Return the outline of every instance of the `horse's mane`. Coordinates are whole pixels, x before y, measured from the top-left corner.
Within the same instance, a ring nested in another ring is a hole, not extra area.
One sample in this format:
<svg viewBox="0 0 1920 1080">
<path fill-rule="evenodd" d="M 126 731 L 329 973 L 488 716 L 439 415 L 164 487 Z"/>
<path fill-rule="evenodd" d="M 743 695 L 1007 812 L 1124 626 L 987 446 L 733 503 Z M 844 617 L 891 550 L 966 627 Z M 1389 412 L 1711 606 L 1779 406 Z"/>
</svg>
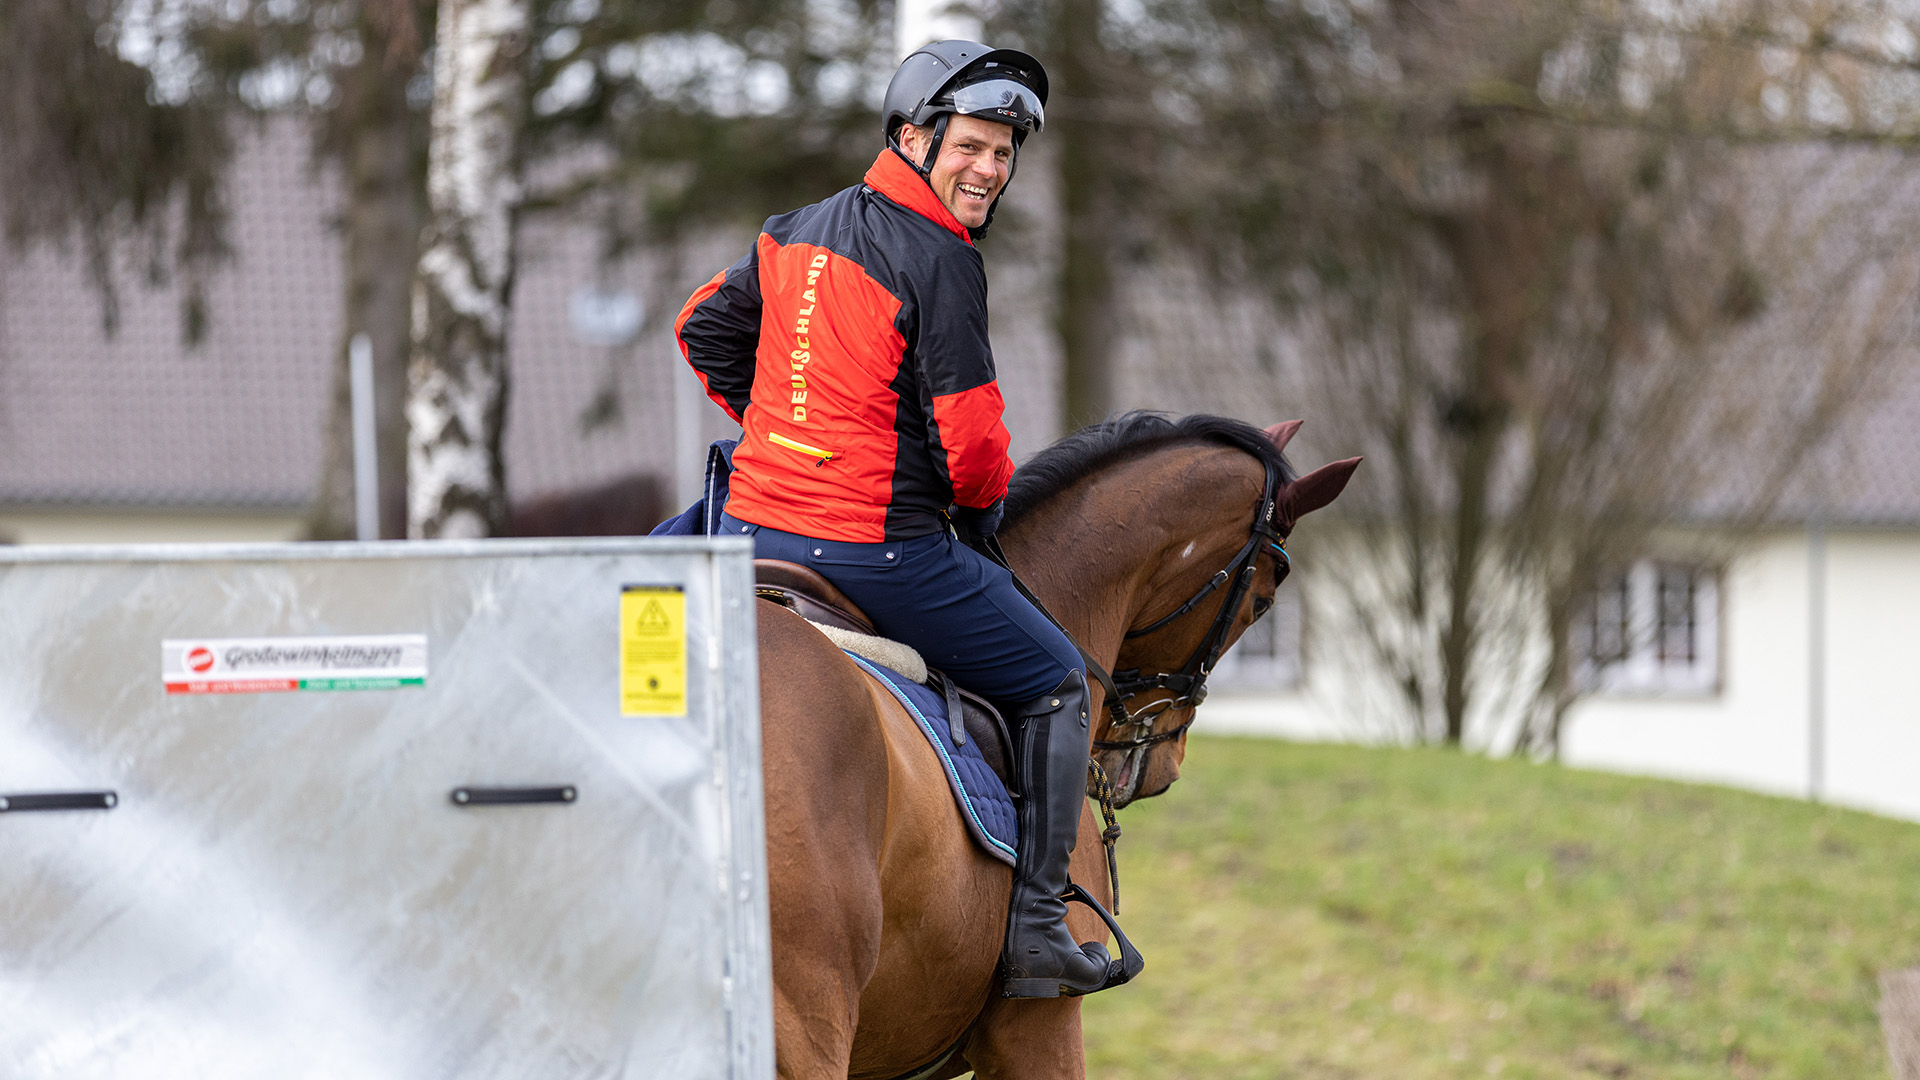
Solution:
<svg viewBox="0 0 1920 1080">
<path fill-rule="evenodd" d="M 1252 455 L 1264 465 L 1277 465 L 1282 486 L 1298 477 L 1291 465 L 1263 430 L 1244 421 L 1215 415 L 1196 414 L 1175 418 L 1152 411 L 1130 411 L 1077 431 L 1034 454 L 1012 477 L 1004 506 L 1009 525 L 1059 494 L 1104 469 L 1169 447 L 1208 443 L 1235 447 Z"/>
</svg>

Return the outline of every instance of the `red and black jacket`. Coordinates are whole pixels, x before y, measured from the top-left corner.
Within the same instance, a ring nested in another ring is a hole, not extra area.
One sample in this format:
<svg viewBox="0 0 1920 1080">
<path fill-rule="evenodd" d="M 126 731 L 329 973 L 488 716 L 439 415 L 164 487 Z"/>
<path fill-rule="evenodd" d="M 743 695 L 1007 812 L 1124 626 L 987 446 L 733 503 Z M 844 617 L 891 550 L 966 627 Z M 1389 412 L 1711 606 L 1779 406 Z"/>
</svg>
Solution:
<svg viewBox="0 0 1920 1080">
<path fill-rule="evenodd" d="M 889 148 L 881 153 L 862 183 L 813 205 L 768 220 L 749 255 L 711 280 L 689 299 L 675 326 L 681 348 L 713 400 L 743 425 L 727 511 L 741 520 L 810 537 L 856 542 L 900 539 L 937 532 L 947 505 L 984 508 L 1003 496 L 1013 469 L 989 339 L 984 265 L 968 234 L 914 169 Z"/>
</svg>

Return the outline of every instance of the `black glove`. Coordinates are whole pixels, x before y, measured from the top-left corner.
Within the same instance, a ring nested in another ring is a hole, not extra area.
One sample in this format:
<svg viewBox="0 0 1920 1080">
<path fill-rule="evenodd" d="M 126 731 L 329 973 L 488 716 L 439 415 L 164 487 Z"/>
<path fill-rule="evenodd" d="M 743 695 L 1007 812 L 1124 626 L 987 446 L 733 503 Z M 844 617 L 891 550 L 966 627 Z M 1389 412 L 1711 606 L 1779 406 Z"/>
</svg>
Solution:
<svg viewBox="0 0 1920 1080">
<path fill-rule="evenodd" d="M 984 508 L 955 507 L 954 518 L 957 524 L 970 531 L 979 538 L 984 540 L 993 536 L 1001 525 L 1004 514 L 1004 497 Z"/>
</svg>

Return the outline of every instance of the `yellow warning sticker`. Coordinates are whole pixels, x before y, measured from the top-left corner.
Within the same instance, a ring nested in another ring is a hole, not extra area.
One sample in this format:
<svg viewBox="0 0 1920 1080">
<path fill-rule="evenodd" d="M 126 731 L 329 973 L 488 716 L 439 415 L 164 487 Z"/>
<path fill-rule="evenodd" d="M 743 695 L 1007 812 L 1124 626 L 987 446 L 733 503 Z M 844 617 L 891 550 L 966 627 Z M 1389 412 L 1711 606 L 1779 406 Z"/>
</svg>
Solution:
<svg viewBox="0 0 1920 1080">
<path fill-rule="evenodd" d="M 622 716 L 677 716 L 686 714 L 686 638 L 684 589 L 680 586 L 654 585 L 630 585 L 623 587 L 620 603 L 620 684 Z"/>
</svg>

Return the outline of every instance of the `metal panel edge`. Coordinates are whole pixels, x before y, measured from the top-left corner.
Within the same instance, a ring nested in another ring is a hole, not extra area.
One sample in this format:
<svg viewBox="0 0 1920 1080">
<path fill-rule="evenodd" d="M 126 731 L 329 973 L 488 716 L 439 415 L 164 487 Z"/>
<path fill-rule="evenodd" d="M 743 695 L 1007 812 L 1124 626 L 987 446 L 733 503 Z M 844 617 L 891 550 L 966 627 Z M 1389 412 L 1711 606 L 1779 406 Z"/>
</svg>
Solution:
<svg viewBox="0 0 1920 1080">
<path fill-rule="evenodd" d="M 738 1080 L 763 1080 L 775 1074 L 770 926 L 757 647 L 757 617 L 750 545 L 738 553 L 721 549 L 711 560 L 717 610 L 712 624 L 720 628 L 719 649 L 708 658 L 723 674 L 719 681 L 720 713 L 729 736 L 725 752 L 731 855 L 727 887 L 731 917 L 728 963 L 732 1005 L 729 1010 L 732 1071 Z"/>
<path fill-rule="evenodd" d="M 574 539 L 512 538 L 469 540 L 320 541 L 268 543 L 208 543 L 36 545 L 0 549 L 0 565 L 59 562 L 98 562 L 326 560 L 377 559 L 401 556 L 450 558 L 595 554 L 689 554 L 751 552 L 751 541 L 740 537 L 617 537 Z"/>
</svg>

